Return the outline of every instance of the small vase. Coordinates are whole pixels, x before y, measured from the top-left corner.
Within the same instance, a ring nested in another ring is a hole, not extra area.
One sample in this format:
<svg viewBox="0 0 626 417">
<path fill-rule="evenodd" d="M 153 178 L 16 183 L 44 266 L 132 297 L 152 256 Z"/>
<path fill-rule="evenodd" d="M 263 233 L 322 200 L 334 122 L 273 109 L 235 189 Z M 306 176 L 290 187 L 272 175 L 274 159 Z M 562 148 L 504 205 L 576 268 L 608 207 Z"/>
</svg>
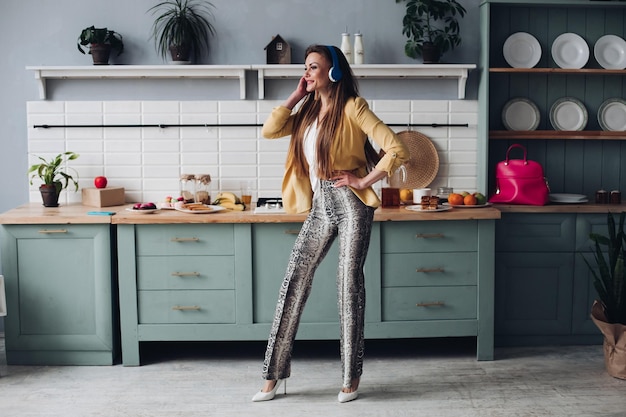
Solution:
<svg viewBox="0 0 626 417">
<path fill-rule="evenodd" d="M 111 49 L 111 44 L 90 44 L 90 53 L 92 56 L 94 65 L 108 65 Z"/>
<path fill-rule="evenodd" d="M 42 184 L 39 189 L 41 194 L 44 207 L 59 207 L 58 200 L 59 196 L 59 192 L 54 184 L 50 185 Z"/>
<path fill-rule="evenodd" d="M 424 64 L 434 64 L 439 62 L 440 58 L 440 52 L 438 47 L 431 42 L 424 42 L 422 49 L 422 55 Z"/>
</svg>

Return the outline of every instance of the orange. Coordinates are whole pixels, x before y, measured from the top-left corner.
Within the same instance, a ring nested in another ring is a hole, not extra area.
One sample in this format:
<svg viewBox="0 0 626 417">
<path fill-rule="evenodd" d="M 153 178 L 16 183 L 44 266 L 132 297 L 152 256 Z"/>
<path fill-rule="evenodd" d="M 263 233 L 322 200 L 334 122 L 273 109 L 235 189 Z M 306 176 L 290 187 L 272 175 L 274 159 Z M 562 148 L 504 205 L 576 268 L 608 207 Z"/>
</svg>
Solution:
<svg viewBox="0 0 626 417">
<path fill-rule="evenodd" d="M 477 205 L 477 200 L 475 196 L 470 194 L 466 195 L 468 196 L 465 196 L 463 201 L 464 203 L 464 205 Z"/>
<path fill-rule="evenodd" d="M 464 203 L 464 199 L 462 195 L 455 193 L 450 193 L 448 196 L 448 203 L 451 205 L 463 205 Z"/>
<path fill-rule="evenodd" d="M 407 203 L 412 203 L 413 201 L 413 193 L 412 189 L 401 189 L 400 192 L 400 198 L 401 202 Z"/>
</svg>

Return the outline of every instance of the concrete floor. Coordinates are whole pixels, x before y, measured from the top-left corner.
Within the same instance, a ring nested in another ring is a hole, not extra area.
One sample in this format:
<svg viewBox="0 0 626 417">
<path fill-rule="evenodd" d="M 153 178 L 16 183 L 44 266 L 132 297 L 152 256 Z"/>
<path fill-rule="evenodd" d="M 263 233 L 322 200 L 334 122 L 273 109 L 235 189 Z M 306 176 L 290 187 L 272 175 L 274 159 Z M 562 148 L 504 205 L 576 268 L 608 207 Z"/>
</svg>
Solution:
<svg viewBox="0 0 626 417">
<path fill-rule="evenodd" d="M 288 381 L 287 396 L 280 394 L 271 402 L 253 404 L 249 399 L 261 387 L 260 370 L 265 343 L 167 343 L 142 345 L 142 367 L 104 366 L 7 366 L 4 351 L 4 341 L 0 338 L 0 416 L 5 417 L 80 417 L 103 416 L 109 417 L 244 416 L 256 417 L 271 416 L 444 416 L 480 417 L 583 416 L 626 417 L 626 381 L 611 378 L 605 371 L 601 346 L 538 347 L 534 348 L 497 348 L 495 361 L 475 361 L 474 340 L 461 339 L 368 341 L 364 373 L 359 391 L 359 400 L 338 405 L 336 397 L 340 387 L 339 360 L 337 342 L 298 342 L 295 349 L 291 377 Z"/>
</svg>

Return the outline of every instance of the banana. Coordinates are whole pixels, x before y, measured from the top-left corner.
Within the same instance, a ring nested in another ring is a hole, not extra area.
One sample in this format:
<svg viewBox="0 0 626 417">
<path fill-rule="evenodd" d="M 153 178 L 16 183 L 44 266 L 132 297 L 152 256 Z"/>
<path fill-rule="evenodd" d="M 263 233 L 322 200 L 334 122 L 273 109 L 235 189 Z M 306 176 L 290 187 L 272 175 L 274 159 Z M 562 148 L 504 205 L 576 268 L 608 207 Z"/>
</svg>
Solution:
<svg viewBox="0 0 626 417">
<path fill-rule="evenodd" d="M 219 205 L 228 209 L 237 211 L 241 211 L 245 210 L 245 205 L 241 201 L 234 193 L 230 192 L 221 192 L 217 194 L 215 201 L 211 204 L 215 205 Z"/>
</svg>

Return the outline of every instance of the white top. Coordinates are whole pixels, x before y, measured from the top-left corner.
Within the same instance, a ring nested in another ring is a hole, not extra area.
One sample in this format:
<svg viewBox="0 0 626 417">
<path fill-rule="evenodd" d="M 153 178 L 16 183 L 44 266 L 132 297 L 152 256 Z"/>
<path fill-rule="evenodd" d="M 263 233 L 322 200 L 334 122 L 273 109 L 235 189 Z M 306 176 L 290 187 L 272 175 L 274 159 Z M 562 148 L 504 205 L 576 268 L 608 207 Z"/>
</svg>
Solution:
<svg viewBox="0 0 626 417">
<path fill-rule="evenodd" d="M 311 183 L 312 189 L 315 194 L 319 189 L 319 179 L 316 172 L 317 164 L 316 152 L 317 134 L 317 119 L 306 131 L 304 137 L 304 149 L 305 157 L 309 166 L 309 178 Z"/>
</svg>

